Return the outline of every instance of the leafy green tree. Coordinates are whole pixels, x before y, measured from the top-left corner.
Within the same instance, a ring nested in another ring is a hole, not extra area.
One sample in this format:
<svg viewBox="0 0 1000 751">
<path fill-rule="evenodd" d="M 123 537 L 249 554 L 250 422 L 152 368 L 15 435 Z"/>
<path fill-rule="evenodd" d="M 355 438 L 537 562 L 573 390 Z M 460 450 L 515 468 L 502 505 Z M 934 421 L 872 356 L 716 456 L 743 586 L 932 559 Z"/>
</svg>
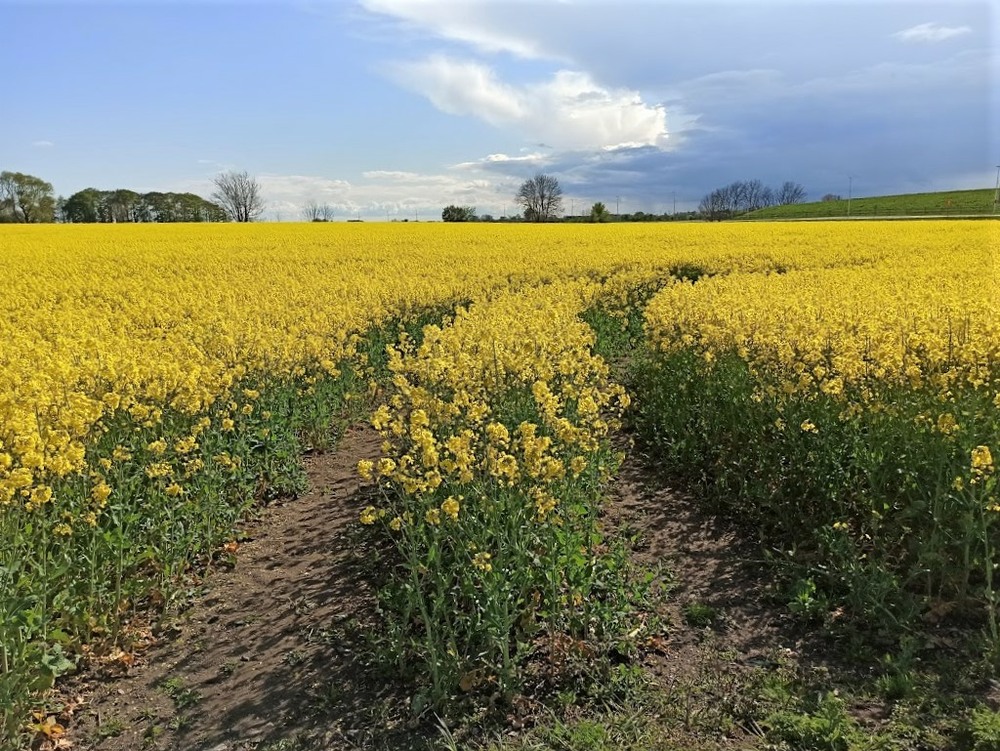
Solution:
<svg viewBox="0 0 1000 751">
<path fill-rule="evenodd" d="M 65 202 L 63 212 L 65 221 L 75 223 L 93 223 L 101 221 L 101 213 L 104 200 L 103 192 L 94 188 L 87 188 L 71 195 Z"/>
<path fill-rule="evenodd" d="M 87 188 L 72 195 L 63 205 L 63 220 L 76 223 L 99 222 L 223 222 L 228 220 L 226 213 L 220 206 L 192 193 L 185 194 L 153 192 L 142 194 L 126 189 L 109 191 Z"/>
<path fill-rule="evenodd" d="M 141 221 L 140 217 L 142 213 L 142 196 L 134 191 L 126 189 L 119 189 L 105 193 L 105 200 L 106 212 L 112 222 L 117 223 L 136 222 Z"/>
<path fill-rule="evenodd" d="M 476 211 L 475 207 L 467 206 L 463 206 L 449 205 L 442 210 L 442 220 L 445 222 L 470 222 L 476 220 Z"/>
<path fill-rule="evenodd" d="M 608 210 L 603 202 L 595 202 L 591 208 L 590 215 L 590 222 L 599 223 L 607 222 L 610 217 Z"/>
<path fill-rule="evenodd" d="M 17 172 L 3 171 L 0 175 L 0 213 L 6 216 L 13 221 L 27 223 L 55 222 L 55 199 L 52 185 L 38 177 Z"/>
</svg>

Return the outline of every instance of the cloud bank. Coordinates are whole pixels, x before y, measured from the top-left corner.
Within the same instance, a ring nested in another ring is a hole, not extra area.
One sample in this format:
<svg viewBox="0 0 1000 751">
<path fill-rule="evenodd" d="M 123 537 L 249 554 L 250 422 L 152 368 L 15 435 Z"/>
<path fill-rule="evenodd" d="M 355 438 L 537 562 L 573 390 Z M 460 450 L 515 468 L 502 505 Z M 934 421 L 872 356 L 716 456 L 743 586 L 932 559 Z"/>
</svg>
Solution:
<svg viewBox="0 0 1000 751">
<path fill-rule="evenodd" d="M 476 61 L 455 59 L 441 54 L 436 54 L 419 61 L 395 64 L 390 68 L 392 77 L 401 85 L 426 97 L 439 109 L 449 114 L 475 117 L 498 127 L 515 127 L 527 140 L 546 143 L 556 150 L 603 149 L 632 145 L 665 145 L 667 137 L 666 114 L 663 106 L 646 104 L 637 91 L 602 87 L 585 72 L 561 70 L 545 81 L 520 85 L 510 84 L 501 80 L 493 69 Z"/>
</svg>

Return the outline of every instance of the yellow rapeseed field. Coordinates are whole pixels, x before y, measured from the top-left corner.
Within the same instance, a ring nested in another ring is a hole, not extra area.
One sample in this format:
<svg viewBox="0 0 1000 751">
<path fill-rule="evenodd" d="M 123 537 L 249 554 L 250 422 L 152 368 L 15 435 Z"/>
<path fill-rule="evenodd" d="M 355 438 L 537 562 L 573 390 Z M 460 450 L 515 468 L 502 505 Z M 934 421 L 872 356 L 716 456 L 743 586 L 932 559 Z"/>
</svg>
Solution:
<svg viewBox="0 0 1000 751">
<path fill-rule="evenodd" d="M 965 262 L 985 300 L 990 290 L 985 282 L 995 270 L 993 224 L 928 222 L 878 225 L 814 224 L 691 226 L 469 226 L 422 225 L 8 226 L 0 228 L 6 293 L 0 303 L 0 504 L 6 504 L 57 477 L 83 470 L 83 447 L 95 422 L 108 413 L 131 409 L 143 418 L 167 407 L 197 415 L 249 372 L 283 376 L 335 369 L 352 352 L 353 336 L 390 317 L 428 306 L 485 298 L 507 288 L 575 277 L 599 278 L 624 270 L 661 278 L 672 268 L 693 263 L 708 273 L 870 265 L 881 261 L 932 279 L 938 266 L 947 270 Z M 981 326 L 996 336 L 995 314 L 992 324 L 971 320 L 970 338 L 983 347 Z M 814 297 L 804 279 L 799 300 L 819 307 L 832 301 Z M 742 306 L 720 298 L 715 313 L 741 315 Z M 914 314 L 923 317 L 941 309 L 939 296 Z M 740 297 L 741 278 L 734 278 L 731 296 Z M 954 314 L 939 319 L 965 326 Z M 749 285 L 744 301 L 756 294 Z"/>
<path fill-rule="evenodd" d="M 17 733 L 31 693 L 86 653 L 90 641 L 114 639 L 121 619 L 143 599 L 162 597 L 187 568 L 226 539 L 249 500 L 270 488 L 294 491 L 302 425 L 326 421 L 360 392 L 387 397 L 373 420 L 385 437 L 382 460 L 358 468 L 391 489 L 385 503 L 365 509 L 360 521 L 392 535 L 414 579 L 401 593 L 398 650 L 429 666 L 437 702 L 473 671 L 512 686 L 517 672 L 510 629 L 526 627 L 539 605 L 569 631 L 594 629 L 588 604 L 607 601 L 597 556 L 594 498 L 615 464 L 606 437 L 630 399 L 595 350 L 595 333 L 582 317 L 595 307 L 624 321 L 657 290 L 646 311 L 646 335 L 656 352 L 692 351 L 702 364 L 734 352 L 764 377 L 754 398 L 769 400 L 831 396 L 872 401 L 881 384 L 927 391 L 949 402 L 960 392 L 988 393 L 992 410 L 1000 409 L 1000 342 L 995 223 L 933 222 L 631 225 L 393 224 L 0 226 L 5 294 L 0 302 L 0 740 Z M 997 446 L 983 438 L 963 459 L 971 499 L 990 492 Z M 955 432 L 943 409 L 921 413 L 939 432 Z M 384 372 L 373 363 L 373 343 L 390 345 Z M 430 313 L 435 324 L 399 338 L 405 328 Z M 815 415 L 796 428 L 807 435 L 827 427 Z M 998 423 L 976 401 L 977 425 Z M 404 633 L 415 621 L 426 625 L 420 634 Z"/>
<path fill-rule="evenodd" d="M 934 252 L 912 252 L 869 266 L 852 265 L 830 269 L 795 270 L 785 274 L 735 273 L 700 283 L 671 286 L 652 300 L 647 310 L 650 341 L 662 350 L 693 347 L 710 359 L 722 351 L 735 350 L 757 370 L 780 376 L 780 388 L 787 394 L 818 391 L 834 396 L 853 386 L 867 390 L 889 384 L 918 388 L 927 383 L 946 395 L 955 387 L 1000 388 L 993 380 L 1000 372 L 1000 271 L 996 247 L 988 245 L 988 227 L 983 224 L 981 240 Z M 905 227 L 910 231 L 923 229 L 919 224 Z M 913 235 L 913 248 L 921 247 Z"/>
</svg>

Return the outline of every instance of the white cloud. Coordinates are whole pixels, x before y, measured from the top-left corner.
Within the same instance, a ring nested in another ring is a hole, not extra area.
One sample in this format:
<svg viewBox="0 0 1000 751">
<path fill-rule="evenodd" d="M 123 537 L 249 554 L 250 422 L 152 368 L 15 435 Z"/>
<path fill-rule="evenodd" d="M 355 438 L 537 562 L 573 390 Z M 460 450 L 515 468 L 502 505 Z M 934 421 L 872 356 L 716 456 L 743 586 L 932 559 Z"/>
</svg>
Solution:
<svg viewBox="0 0 1000 751">
<path fill-rule="evenodd" d="M 475 116 L 497 127 L 514 126 L 530 141 L 541 141 L 558 150 L 614 148 L 623 145 L 663 145 L 667 136 L 666 115 L 662 106 L 645 104 L 637 91 L 603 87 L 582 71 L 559 70 L 548 81 L 518 86 L 502 82 L 491 68 L 476 62 L 434 55 L 423 60 L 393 65 L 391 72 L 397 82 L 427 97 L 436 107 L 450 114 Z"/>
<path fill-rule="evenodd" d="M 52 141 L 46 140 L 37 140 L 32 142 L 33 147 L 41 148 L 45 148 L 52 147 L 55 145 Z"/>
<path fill-rule="evenodd" d="M 969 26 L 950 27 L 928 22 L 911 27 L 892 34 L 894 38 L 904 42 L 938 42 L 972 32 Z"/>
<path fill-rule="evenodd" d="M 543 47 L 539 40 L 532 38 L 524 29 L 502 28 L 521 25 L 519 15 L 528 9 L 520 9 L 515 5 L 485 2 L 481 0 L 465 0 L 461 2 L 434 0 L 362 0 L 362 4 L 368 11 L 393 17 L 447 39 L 471 44 L 482 51 L 490 53 L 508 52 L 520 57 L 529 58 L 553 57 Z"/>
<path fill-rule="evenodd" d="M 523 163 L 535 165 L 540 165 L 546 162 L 547 159 L 545 155 L 538 153 L 530 153 L 519 156 L 512 156 L 501 153 L 494 153 L 475 161 L 465 162 L 455 165 L 456 168 L 463 169 L 474 168 L 486 164 L 515 163 Z"/>
</svg>

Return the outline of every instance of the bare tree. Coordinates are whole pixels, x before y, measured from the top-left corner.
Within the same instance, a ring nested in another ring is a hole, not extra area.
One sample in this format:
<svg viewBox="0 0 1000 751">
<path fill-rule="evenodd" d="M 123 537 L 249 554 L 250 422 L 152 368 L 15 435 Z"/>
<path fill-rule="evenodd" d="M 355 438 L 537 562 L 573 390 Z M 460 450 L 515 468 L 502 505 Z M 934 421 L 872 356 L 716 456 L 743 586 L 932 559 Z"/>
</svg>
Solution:
<svg viewBox="0 0 1000 751">
<path fill-rule="evenodd" d="M 334 217 L 334 208 L 328 204 L 319 204 L 314 200 L 310 200 L 302 210 L 302 215 L 305 221 L 314 222 L 330 222 Z"/>
<path fill-rule="evenodd" d="M 538 222 L 548 221 L 557 217 L 562 210 L 562 190 L 556 178 L 551 176 L 540 173 L 522 183 L 515 199 L 524 208 L 524 220 Z"/>
<path fill-rule="evenodd" d="M 766 186 L 758 179 L 754 179 L 742 182 L 742 204 L 738 207 L 740 211 L 748 212 L 758 210 L 773 205 L 774 200 L 772 190 Z"/>
<path fill-rule="evenodd" d="M 216 176 L 214 183 L 217 189 L 212 195 L 212 199 L 221 206 L 233 222 L 250 222 L 257 218 L 263 213 L 265 206 L 260 190 L 260 186 L 256 179 L 250 176 L 246 171 L 238 172 L 229 171 Z"/>
<path fill-rule="evenodd" d="M 304 207 L 302 210 L 302 215 L 305 221 L 313 222 L 317 222 L 321 220 L 321 211 L 320 207 L 316 201 L 310 200 Z"/>
<path fill-rule="evenodd" d="M 785 205 L 796 204 L 804 202 L 806 197 L 806 190 L 802 185 L 791 181 L 787 181 L 775 192 L 775 203 L 778 205 Z"/>
</svg>

